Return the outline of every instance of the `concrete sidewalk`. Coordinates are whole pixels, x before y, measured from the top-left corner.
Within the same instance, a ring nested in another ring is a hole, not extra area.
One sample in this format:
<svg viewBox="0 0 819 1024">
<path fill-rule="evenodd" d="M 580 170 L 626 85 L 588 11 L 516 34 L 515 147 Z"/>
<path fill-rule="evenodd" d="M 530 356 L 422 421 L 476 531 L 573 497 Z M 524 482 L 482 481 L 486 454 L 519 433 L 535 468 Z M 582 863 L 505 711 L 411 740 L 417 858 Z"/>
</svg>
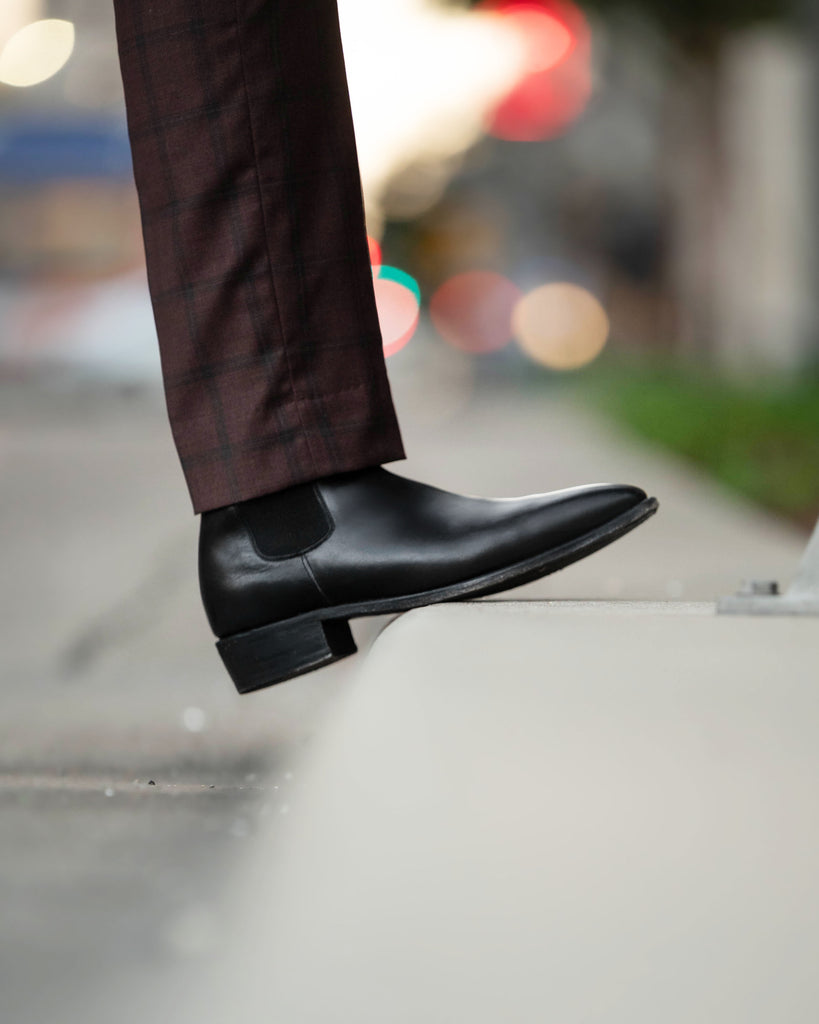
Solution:
<svg viewBox="0 0 819 1024">
<path fill-rule="evenodd" d="M 4 713 L 0 722 L 0 880 L 4 911 L 0 934 L 0 1019 L 8 1023 L 141 1020 L 138 993 L 156 998 L 224 952 L 225 922 L 242 902 L 233 885 L 289 820 L 302 765 L 333 723 L 338 698 L 355 693 L 363 658 L 248 698 L 237 698 L 221 668 L 200 606 L 195 575 L 196 530 L 170 443 L 161 396 L 152 392 L 51 391 L 3 384 L 0 399 L 1 530 L 5 582 L 1 622 Z M 411 460 L 395 469 L 453 489 L 486 494 L 522 493 L 602 479 L 637 482 L 661 499 L 661 514 L 632 536 L 564 572 L 513 594 L 517 598 L 611 598 L 711 600 L 750 574 L 788 580 L 805 539 L 791 529 L 735 501 L 685 469 L 617 434 L 558 396 L 474 386 L 468 362 L 448 353 L 430 373 L 427 350 L 420 344 L 394 366 L 393 379 Z M 354 625 L 362 649 L 367 647 L 385 620 L 369 620 Z"/>
</svg>

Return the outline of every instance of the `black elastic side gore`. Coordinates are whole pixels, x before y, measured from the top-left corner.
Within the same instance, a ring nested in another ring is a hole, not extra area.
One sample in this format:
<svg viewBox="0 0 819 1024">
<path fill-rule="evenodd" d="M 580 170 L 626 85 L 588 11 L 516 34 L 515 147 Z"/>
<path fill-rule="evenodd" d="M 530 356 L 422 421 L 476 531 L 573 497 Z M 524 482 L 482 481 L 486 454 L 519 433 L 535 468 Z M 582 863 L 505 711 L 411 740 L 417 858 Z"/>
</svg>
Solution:
<svg viewBox="0 0 819 1024">
<path fill-rule="evenodd" d="M 295 556 L 315 546 L 329 535 L 333 527 L 332 521 L 313 484 L 307 483 L 278 492 L 237 503 L 235 506 L 252 536 L 256 547 L 261 555 L 271 558 L 281 558 Z"/>
</svg>

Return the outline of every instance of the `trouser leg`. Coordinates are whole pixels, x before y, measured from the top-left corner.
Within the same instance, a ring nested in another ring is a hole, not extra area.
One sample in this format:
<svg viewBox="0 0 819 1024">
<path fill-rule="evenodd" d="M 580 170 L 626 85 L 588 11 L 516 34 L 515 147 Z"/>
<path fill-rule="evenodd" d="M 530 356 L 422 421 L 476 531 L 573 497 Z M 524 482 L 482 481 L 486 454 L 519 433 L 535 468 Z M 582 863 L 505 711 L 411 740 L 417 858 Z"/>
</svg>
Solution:
<svg viewBox="0 0 819 1024">
<path fill-rule="evenodd" d="M 404 458 L 385 369 L 366 240 L 359 172 L 335 0 L 114 0 L 119 50 L 151 295 L 158 334 L 169 419 L 196 513 L 337 473 Z"/>
</svg>

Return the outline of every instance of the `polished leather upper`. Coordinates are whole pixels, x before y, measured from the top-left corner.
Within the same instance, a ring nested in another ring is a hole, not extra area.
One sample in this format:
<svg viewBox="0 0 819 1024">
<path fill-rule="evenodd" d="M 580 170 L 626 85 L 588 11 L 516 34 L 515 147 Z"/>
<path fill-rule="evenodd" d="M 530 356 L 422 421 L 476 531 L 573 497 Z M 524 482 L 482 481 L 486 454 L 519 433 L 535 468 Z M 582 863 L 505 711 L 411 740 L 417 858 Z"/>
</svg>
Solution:
<svg viewBox="0 0 819 1024">
<path fill-rule="evenodd" d="M 592 531 L 639 504 L 646 496 L 639 488 L 622 485 L 593 485 L 514 499 L 482 499 L 453 494 L 376 468 L 324 479 L 313 484 L 315 496 L 333 524 L 326 537 L 306 551 L 275 559 L 261 554 L 237 504 L 202 514 L 200 536 L 200 587 L 213 632 L 222 637 L 319 608 L 420 593 L 483 575 L 535 556 Z"/>
</svg>

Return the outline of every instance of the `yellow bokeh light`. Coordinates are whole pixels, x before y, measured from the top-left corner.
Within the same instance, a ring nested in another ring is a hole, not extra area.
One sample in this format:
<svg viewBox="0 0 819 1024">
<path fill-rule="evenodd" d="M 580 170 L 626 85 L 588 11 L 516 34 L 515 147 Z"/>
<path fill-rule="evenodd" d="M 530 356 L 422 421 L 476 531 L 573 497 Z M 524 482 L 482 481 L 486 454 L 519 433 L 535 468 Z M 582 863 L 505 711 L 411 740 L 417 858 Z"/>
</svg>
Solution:
<svg viewBox="0 0 819 1024">
<path fill-rule="evenodd" d="M 608 316 L 600 303 L 590 292 L 576 285 L 565 283 L 549 283 L 530 291 L 515 306 L 512 319 L 513 332 L 522 349 L 535 361 L 551 369 L 569 370 L 580 368 L 595 359 L 603 349 L 609 336 L 610 324 Z"/>
<path fill-rule="evenodd" d="M 12 35 L 0 52 L 0 82 L 17 87 L 26 87 L 38 84 L 50 78 L 64 66 L 73 52 L 75 39 L 75 30 L 72 22 L 60 19 L 43 19 L 26 25 Z"/>
</svg>

